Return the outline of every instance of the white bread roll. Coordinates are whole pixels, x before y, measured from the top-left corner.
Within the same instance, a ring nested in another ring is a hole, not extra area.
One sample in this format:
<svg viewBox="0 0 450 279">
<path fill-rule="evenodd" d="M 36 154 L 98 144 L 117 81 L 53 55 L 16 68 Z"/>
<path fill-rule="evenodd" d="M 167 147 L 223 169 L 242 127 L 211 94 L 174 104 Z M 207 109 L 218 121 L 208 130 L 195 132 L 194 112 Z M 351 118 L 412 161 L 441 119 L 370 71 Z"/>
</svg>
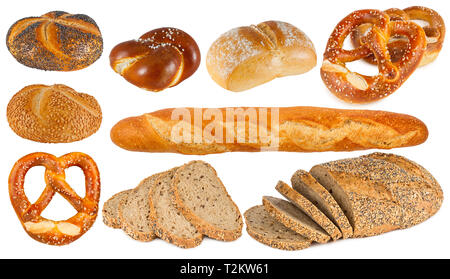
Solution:
<svg viewBox="0 0 450 279">
<path fill-rule="evenodd" d="M 300 30 L 294 26 L 288 23 L 277 21 L 267 21 L 256 25 L 235 28 L 221 35 L 211 46 L 208 52 L 206 60 L 207 69 L 213 80 L 222 87 L 228 90 L 237 92 L 246 90 L 280 77 L 305 73 L 314 67 L 317 59 L 314 46 L 310 39 Z"/>
</svg>

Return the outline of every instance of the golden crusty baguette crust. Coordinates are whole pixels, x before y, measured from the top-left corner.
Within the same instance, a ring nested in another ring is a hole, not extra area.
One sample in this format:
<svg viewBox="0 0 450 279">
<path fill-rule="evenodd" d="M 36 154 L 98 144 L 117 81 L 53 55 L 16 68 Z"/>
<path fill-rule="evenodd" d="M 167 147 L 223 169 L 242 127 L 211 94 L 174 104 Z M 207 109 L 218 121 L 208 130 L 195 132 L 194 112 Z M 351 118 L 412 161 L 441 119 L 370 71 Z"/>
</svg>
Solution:
<svg viewBox="0 0 450 279">
<path fill-rule="evenodd" d="M 170 108 L 120 120 L 111 130 L 110 136 L 113 142 L 121 148 L 134 151 L 183 153 L 184 154 L 206 154 L 239 151 L 250 152 L 267 151 L 315 152 L 324 151 L 346 151 L 370 149 L 387 149 L 417 145 L 422 143 L 428 138 L 428 130 L 424 123 L 416 118 L 408 115 L 382 111 L 358 110 L 349 110 L 313 107 L 292 107 L 270 108 L 242 107 L 240 108 L 220 108 L 216 109 L 200 108 Z M 187 130 L 187 137 L 177 138 L 180 127 L 184 127 L 183 136 Z M 212 139 L 205 136 L 208 131 L 216 137 Z M 254 138 L 250 140 L 251 135 L 254 131 L 258 131 Z M 234 118 L 227 118 L 230 114 Z M 211 130 L 212 125 L 217 128 Z M 178 117 L 183 114 L 182 118 Z"/>
<path fill-rule="evenodd" d="M 331 192 L 345 212 L 354 230 L 353 237 L 362 237 L 376 235 L 394 230 L 407 228 L 420 223 L 434 215 L 439 209 L 443 200 L 443 194 L 442 189 L 430 173 L 415 163 L 403 157 L 391 154 L 374 153 L 370 155 L 347 159 L 334 161 L 314 166 L 310 172 L 324 187 Z"/>
<path fill-rule="evenodd" d="M 206 63 L 207 69 L 213 80 L 226 89 L 237 92 L 246 90 L 264 83 L 278 77 L 301 74 L 310 70 L 316 65 L 316 55 L 314 47 L 310 39 L 300 30 L 294 26 L 288 23 L 277 21 L 267 21 L 256 25 L 246 26 L 235 28 L 221 35 L 211 46 L 207 54 Z"/>
<path fill-rule="evenodd" d="M 38 142 L 53 143 L 73 142 L 84 139 L 97 131 L 101 125 L 102 117 L 101 109 L 98 103 L 94 97 L 84 93 L 80 93 L 65 85 L 58 84 L 53 86 L 41 85 L 31 85 L 24 88 L 14 95 L 10 101 L 7 108 L 7 119 L 12 130 L 18 135 L 24 138 Z"/>
</svg>

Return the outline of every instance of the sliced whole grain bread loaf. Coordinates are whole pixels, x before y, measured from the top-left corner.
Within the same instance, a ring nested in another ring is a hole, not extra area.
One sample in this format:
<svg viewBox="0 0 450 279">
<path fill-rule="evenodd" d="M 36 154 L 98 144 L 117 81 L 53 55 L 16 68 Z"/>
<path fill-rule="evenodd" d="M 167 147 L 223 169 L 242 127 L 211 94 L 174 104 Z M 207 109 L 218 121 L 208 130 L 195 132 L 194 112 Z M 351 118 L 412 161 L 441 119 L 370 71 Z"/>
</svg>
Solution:
<svg viewBox="0 0 450 279">
<path fill-rule="evenodd" d="M 282 181 L 279 181 L 276 186 L 276 190 L 300 210 L 307 215 L 317 224 L 325 231 L 331 236 L 332 240 L 336 240 L 342 237 L 342 234 L 338 227 L 321 211 L 311 202 L 299 193 L 293 189 L 287 184 Z"/>
<path fill-rule="evenodd" d="M 120 221 L 118 213 L 119 205 L 122 200 L 127 198 L 129 194 L 134 190 L 132 189 L 128 189 L 130 190 L 125 190 L 115 194 L 104 203 L 102 210 L 102 217 L 104 224 L 112 228 L 116 228 L 117 229 L 122 227 L 122 225 Z"/>
<path fill-rule="evenodd" d="M 183 215 L 174 203 L 170 190 L 175 173 L 178 168 L 174 168 L 160 175 L 159 178 L 154 181 L 154 185 L 150 187 L 149 198 L 150 218 L 153 224 L 153 228 L 156 235 L 160 238 L 181 248 L 191 248 L 197 246 L 202 242 L 203 236 Z"/>
<path fill-rule="evenodd" d="M 150 212 L 148 194 L 154 183 L 161 173 L 158 173 L 145 179 L 129 194 L 127 199 L 121 201 L 119 208 L 119 217 L 122 224 L 122 229 L 133 239 L 146 242 L 150 241 L 156 238 L 153 228 L 153 224 L 149 216 Z"/>
<path fill-rule="evenodd" d="M 202 161 L 192 161 L 177 169 L 171 189 L 175 203 L 184 216 L 197 228 L 199 232 L 211 238 L 226 241 L 231 241 L 239 238 L 242 234 L 243 223 L 241 214 L 238 208 L 229 195 L 224 185 L 218 177 L 214 168 L 210 165 Z"/>
<path fill-rule="evenodd" d="M 414 164 L 401 158 L 377 155 L 373 155 L 335 161 L 315 166 L 309 172 L 330 192 L 343 209 L 354 229 L 354 237 L 360 237 L 371 236 L 398 229 L 406 228 L 424 221 L 436 213 L 442 203 L 443 198 L 442 191 L 434 178 L 431 180 L 422 178 L 432 176 L 415 165 L 413 170 L 406 170 Z M 418 171 L 423 177 L 412 174 Z"/>
<path fill-rule="evenodd" d="M 310 173 L 303 170 L 297 170 L 291 178 L 292 188 L 305 197 L 320 209 L 334 224 L 338 226 L 342 233 L 344 239 L 352 237 L 353 233 L 353 229 L 348 219 L 341 208 L 331 194 L 319 183 L 317 181 Z"/>
<path fill-rule="evenodd" d="M 304 249 L 310 246 L 312 241 L 293 231 L 286 227 L 271 216 L 265 209 L 263 205 L 255 206 L 247 210 L 244 214 L 246 225 L 246 229 L 249 235 L 257 241 L 274 248 L 285 250 L 299 250 Z"/>
<path fill-rule="evenodd" d="M 291 203 L 285 200 L 273 197 L 265 196 L 263 198 L 263 204 L 266 210 L 271 216 L 284 225 L 288 228 L 313 241 L 320 243 L 325 243 L 330 240 L 330 236 L 318 225 L 308 216 L 295 206 Z"/>
</svg>

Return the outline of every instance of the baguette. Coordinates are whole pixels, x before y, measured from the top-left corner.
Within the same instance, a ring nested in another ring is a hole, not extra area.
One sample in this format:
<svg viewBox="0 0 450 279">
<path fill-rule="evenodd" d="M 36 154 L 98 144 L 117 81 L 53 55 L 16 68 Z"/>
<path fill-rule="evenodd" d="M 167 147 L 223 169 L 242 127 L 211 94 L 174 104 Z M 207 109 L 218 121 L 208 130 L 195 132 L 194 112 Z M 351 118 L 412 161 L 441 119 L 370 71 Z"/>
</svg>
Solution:
<svg viewBox="0 0 450 279">
<path fill-rule="evenodd" d="M 349 110 L 313 107 L 286 107 L 278 108 L 248 107 L 231 107 L 227 108 L 172 108 L 161 110 L 135 117 L 129 117 L 118 122 L 111 130 L 110 136 L 113 142 L 120 147 L 132 151 L 157 152 L 167 152 L 198 155 L 238 151 L 245 152 L 272 151 L 308 152 L 335 151 L 347 151 L 371 149 L 387 149 L 417 145 L 423 143 L 428 138 L 428 131 L 426 125 L 416 118 L 408 115 L 382 111 L 360 110 Z"/>
</svg>

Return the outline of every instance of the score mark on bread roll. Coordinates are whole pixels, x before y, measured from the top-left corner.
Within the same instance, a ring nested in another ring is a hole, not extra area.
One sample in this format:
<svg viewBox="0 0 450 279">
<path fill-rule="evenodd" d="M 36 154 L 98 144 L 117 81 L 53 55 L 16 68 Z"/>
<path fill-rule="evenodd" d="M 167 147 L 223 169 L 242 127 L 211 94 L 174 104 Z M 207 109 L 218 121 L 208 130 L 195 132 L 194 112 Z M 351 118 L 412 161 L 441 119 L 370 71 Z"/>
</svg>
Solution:
<svg viewBox="0 0 450 279">
<path fill-rule="evenodd" d="M 65 85 L 58 84 L 53 86 L 39 85 L 31 85 L 24 88 L 14 95 L 10 101 L 7 108 L 7 119 L 12 130 L 18 135 L 24 138 L 38 142 L 53 143 L 65 143 L 81 140 L 93 134 L 99 129 L 102 119 L 102 114 L 100 106 L 94 97 L 84 93 L 80 93 Z"/>
<path fill-rule="evenodd" d="M 310 39 L 298 28 L 288 23 L 277 21 L 268 21 L 255 25 L 235 28 L 221 35 L 211 46 L 208 52 L 206 62 L 208 71 L 214 81 L 227 90 L 238 92 L 252 88 L 272 80 L 278 77 L 301 74 L 307 72 L 315 66 L 317 60 L 314 46 Z"/>
</svg>

